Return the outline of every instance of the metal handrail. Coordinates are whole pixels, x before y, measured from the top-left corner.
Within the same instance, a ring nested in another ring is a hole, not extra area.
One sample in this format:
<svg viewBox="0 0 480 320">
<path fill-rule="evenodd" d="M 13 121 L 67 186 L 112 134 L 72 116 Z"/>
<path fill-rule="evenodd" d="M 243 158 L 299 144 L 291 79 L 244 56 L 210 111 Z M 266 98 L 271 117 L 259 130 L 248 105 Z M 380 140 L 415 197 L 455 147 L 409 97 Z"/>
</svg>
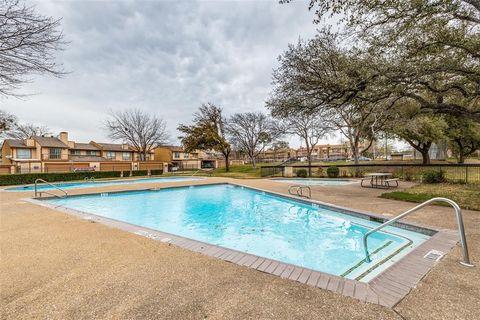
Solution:
<svg viewBox="0 0 480 320">
<path fill-rule="evenodd" d="M 46 192 L 45 193 L 61 198 L 69 196 L 68 195 L 68 193 L 63 189 L 49 182 L 44 180 L 44 179 L 39 178 L 35 180 L 35 182 L 34 193 L 36 198 L 38 193 L 37 190 L 38 181 L 46 184 L 64 193 L 64 196 L 60 196 L 52 193 Z M 41 192 L 40 193 L 41 195 Z"/>
<path fill-rule="evenodd" d="M 445 202 L 451 205 L 455 210 L 456 217 L 458 228 L 460 240 L 462 246 L 463 252 L 463 261 L 459 262 L 464 266 L 473 267 L 474 265 L 470 263 L 466 238 L 465 235 L 464 227 L 461 209 L 456 202 L 450 199 L 441 197 L 437 197 L 426 201 L 419 205 L 405 212 L 394 218 L 389 220 L 377 227 L 367 232 L 363 237 L 363 243 L 365 254 L 365 262 L 371 262 L 370 256 L 368 250 L 367 240 L 368 236 L 374 233 L 412 213 L 434 202 Z"/>
<path fill-rule="evenodd" d="M 290 186 L 288 190 L 289 194 L 294 195 L 298 195 L 296 196 L 302 197 L 311 198 L 311 189 L 309 186 L 293 185 L 294 186 Z M 309 193 L 308 197 L 303 194 L 303 189 L 307 189 L 309 192 Z M 294 188 L 296 188 L 296 191 L 294 192 L 292 192 L 293 187 Z"/>
<path fill-rule="evenodd" d="M 211 175 L 214 170 L 213 168 L 201 168 L 197 170 L 191 175 L 191 177 L 195 176 L 198 172 L 203 171 L 201 172 L 209 174 Z"/>
<path fill-rule="evenodd" d="M 299 190 L 300 192 L 300 196 L 305 197 L 307 197 L 303 195 L 303 189 L 307 189 L 309 192 L 308 198 L 311 198 L 311 188 L 308 186 L 301 186 Z"/>
</svg>

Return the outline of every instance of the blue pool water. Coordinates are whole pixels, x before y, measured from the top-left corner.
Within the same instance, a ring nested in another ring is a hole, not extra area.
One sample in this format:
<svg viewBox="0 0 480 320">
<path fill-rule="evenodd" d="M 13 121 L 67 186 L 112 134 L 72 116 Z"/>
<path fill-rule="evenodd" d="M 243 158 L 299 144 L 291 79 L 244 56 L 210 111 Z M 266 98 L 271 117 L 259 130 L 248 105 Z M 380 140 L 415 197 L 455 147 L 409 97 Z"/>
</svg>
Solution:
<svg viewBox="0 0 480 320">
<path fill-rule="evenodd" d="M 300 179 L 272 179 L 272 181 L 283 183 L 288 183 L 292 185 L 343 185 L 355 183 L 356 181 L 352 180 L 340 179 L 309 179 L 304 178 Z"/>
<path fill-rule="evenodd" d="M 208 185 L 143 191 L 75 196 L 45 200 L 49 203 L 154 229 L 189 238 L 297 265 L 332 274 L 365 281 L 430 237 L 425 235 L 389 226 L 385 232 L 374 233 L 369 239 L 369 248 L 372 253 L 372 263 L 365 263 L 361 236 L 379 223 L 344 214 L 329 208 L 318 207 L 282 197 L 247 188 L 230 185 Z M 364 272 L 402 248 L 400 252 L 369 274 L 358 279 Z"/>
<path fill-rule="evenodd" d="M 64 183 L 54 183 L 54 185 L 60 188 L 65 189 L 71 189 L 93 187 L 107 186 L 121 184 L 153 183 L 166 182 L 190 181 L 203 179 L 202 178 L 186 177 L 172 177 L 170 178 L 153 178 L 133 179 L 123 180 L 101 181 L 78 182 Z M 29 191 L 34 190 L 34 185 L 29 185 L 27 186 L 23 186 L 13 187 L 4 189 L 10 191 Z M 51 190 L 56 189 L 51 186 L 46 184 L 41 184 L 36 188 L 39 190 Z"/>
</svg>

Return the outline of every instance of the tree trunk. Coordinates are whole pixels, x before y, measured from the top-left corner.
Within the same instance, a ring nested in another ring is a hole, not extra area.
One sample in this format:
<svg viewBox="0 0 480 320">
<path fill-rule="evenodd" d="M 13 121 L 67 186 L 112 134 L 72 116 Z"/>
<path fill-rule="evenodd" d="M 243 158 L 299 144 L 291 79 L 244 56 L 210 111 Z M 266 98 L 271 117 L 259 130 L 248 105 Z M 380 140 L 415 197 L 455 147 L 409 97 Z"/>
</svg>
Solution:
<svg viewBox="0 0 480 320">
<path fill-rule="evenodd" d="M 311 177 L 312 173 L 311 175 L 311 169 L 312 163 L 311 156 L 309 153 L 308 158 L 308 170 L 309 168 L 308 172 L 308 176 Z"/>
<path fill-rule="evenodd" d="M 229 172 L 229 166 L 230 168 L 229 161 L 229 154 L 224 154 L 225 160 L 225 166 L 226 172 Z"/>
<path fill-rule="evenodd" d="M 307 153 L 308 171 L 308 176 L 311 177 L 311 156 L 312 150 L 311 150 L 309 142 L 307 138 L 305 138 L 306 147 Z"/>
<path fill-rule="evenodd" d="M 353 146 L 353 151 L 352 149 L 354 159 L 355 169 L 355 177 L 359 177 L 360 175 L 360 167 L 358 166 L 359 164 L 359 154 L 358 139 L 355 139 Z"/>
<path fill-rule="evenodd" d="M 249 157 L 251 158 L 252 166 L 254 168 L 256 168 L 256 162 L 254 154 L 253 156 Z"/>
<path fill-rule="evenodd" d="M 458 162 L 459 164 L 463 164 L 465 160 L 465 156 L 464 147 L 462 141 L 460 139 L 456 139 L 455 141 L 458 147 L 459 153 L 458 158 Z"/>
<path fill-rule="evenodd" d="M 459 154 L 458 162 L 459 164 L 463 164 L 465 161 L 465 154 L 462 149 L 460 149 Z"/>
<path fill-rule="evenodd" d="M 430 164 L 430 158 L 428 150 L 423 150 L 421 151 L 422 157 L 422 164 Z"/>
</svg>

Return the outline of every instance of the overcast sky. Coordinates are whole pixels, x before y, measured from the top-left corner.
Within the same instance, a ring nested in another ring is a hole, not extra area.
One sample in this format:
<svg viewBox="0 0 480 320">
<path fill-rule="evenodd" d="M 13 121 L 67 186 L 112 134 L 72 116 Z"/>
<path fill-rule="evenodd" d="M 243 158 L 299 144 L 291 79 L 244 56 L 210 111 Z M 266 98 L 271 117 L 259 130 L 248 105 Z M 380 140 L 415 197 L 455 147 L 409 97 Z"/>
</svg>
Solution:
<svg viewBox="0 0 480 320">
<path fill-rule="evenodd" d="M 63 18 L 62 25 L 68 45 L 58 58 L 71 73 L 60 79 L 43 76 L 34 77 L 34 82 L 23 87 L 22 93 L 35 94 L 23 100 L 12 98 L 1 100 L 2 108 L 18 116 L 21 122 L 30 122 L 46 125 L 55 133 L 68 130 L 71 139 L 86 142 L 90 140 L 107 141 L 106 133 L 102 128 L 102 122 L 107 116 L 108 110 L 135 107 L 164 118 L 168 125 L 171 142 L 176 143 L 178 134 L 176 128 L 179 123 L 189 123 L 193 114 L 202 102 L 212 102 L 222 107 L 227 115 L 237 112 L 256 111 L 266 111 L 264 103 L 271 89 L 271 70 L 277 66 L 277 56 L 300 37 L 309 38 L 315 34 L 317 26 L 312 23 L 313 13 L 309 12 L 305 1 L 295 1 L 291 4 L 281 5 L 276 1 L 137 1 L 36 1 L 37 11 L 45 15 Z M 293 140 L 292 145 L 299 145 Z"/>
</svg>

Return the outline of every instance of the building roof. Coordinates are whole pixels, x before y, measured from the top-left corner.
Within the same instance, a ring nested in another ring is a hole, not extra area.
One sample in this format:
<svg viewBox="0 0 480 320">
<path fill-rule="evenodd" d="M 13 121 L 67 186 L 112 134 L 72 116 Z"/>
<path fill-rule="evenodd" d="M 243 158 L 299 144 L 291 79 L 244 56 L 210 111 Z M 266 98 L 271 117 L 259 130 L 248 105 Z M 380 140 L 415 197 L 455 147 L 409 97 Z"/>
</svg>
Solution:
<svg viewBox="0 0 480 320">
<path fill-rule="evenodd" d="M 87 150 L 98 150 L 100 149 L 92 144 L 88 143 L 76 143 L 75 141 L 74 146 L 74 147 L 70 149 Z"/>
<path fill-rule="evenodd" d="M 186 152 L 182 146 L 164 145 L 166 146 L 159 146 L 162 148 L 166 148 L 172 150 L 170 151 L 179 152 Z"/>
<path fill-rule="evenodd" d="M 111 151 L 131 151 L 123 148 L 123 144 L 102 143 L 99 142 L 98 141 L 97 145 L 99 145 L 102 150 Z"/>
<path fill-rule="evenodd" d="M 5 138 L 4 143 L 7 143 L 10 147 L 19 148 L 36 148 L 33 146 L 27 146 L 24 140 L 10 139 L 6 139 Z"/>
<path fill-rule="evenodd" d="M 47 147 L 64 148 L 69 148 L 68 146 L 59 139 L 55 137 L 49 137 L 37 136 L 33 136 L 32 139 L 33 139 L 43 147 Z"/>
</svg>

